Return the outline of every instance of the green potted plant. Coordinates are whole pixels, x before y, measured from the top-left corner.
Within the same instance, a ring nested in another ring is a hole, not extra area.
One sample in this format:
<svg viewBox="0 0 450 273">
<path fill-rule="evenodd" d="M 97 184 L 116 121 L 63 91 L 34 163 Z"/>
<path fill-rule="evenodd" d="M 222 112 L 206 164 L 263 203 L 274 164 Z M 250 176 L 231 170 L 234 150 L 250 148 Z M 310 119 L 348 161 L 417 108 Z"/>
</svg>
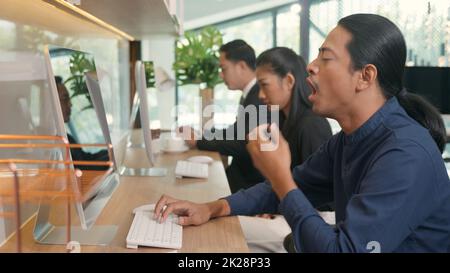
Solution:
<svg viewBox="0 0 450 273">
<path fill-rule="evenodd" d="M 69 84 L 70 89 L 73 91 L 71 98 L 81 95 L 84 95 L 88 101 L 88 105 L 81 110 L 93 108 L 92 99 L 91 101 L 90 95 L 85 82 L 85 73 L 88 72 L 96 71 L 96 69 L 94 61 L 86 58 L 85 54 L 78 52 L 74 52 L 71 56 L 69 62 L 71 75 L 63 84 Z"/>
<path fill-rule="evenodd" d="M 176 53 L 176 59 L 173 65 L 176 75 L 178 85 L 195 84 L 199 84 L 203 107 L 212 104 L 213 98 L 213 90 L 216 85 L 222 81 L 219 75 L 219 49 L 223 41 L 221 32 L 217 28 L 209 26 L 203 29 L 198 33 L 190 31 L 186 32 L 183 38 L 178 39 L 175 51 Z M 203 119 L 202 126 L 207 121 Z"/>
<path fill-rule="evenodd" d="M 153 62 L 144 62 L 144 65 L 146 77 L 146 87 L 148 88 L 155 87 L 156 82 L 155 81 L 155 71 Z"/>
</svg>

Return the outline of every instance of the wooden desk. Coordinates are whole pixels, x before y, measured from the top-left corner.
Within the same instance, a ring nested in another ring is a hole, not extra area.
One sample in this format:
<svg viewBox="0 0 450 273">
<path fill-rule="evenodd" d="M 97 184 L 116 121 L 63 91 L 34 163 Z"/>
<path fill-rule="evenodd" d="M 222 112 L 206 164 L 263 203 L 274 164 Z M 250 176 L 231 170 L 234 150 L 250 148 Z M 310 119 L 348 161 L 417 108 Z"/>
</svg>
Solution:
<svg viewBox="0 0 450 273">
<path fill-rule="evenodd" d="M 81 252 L 168 252 L 173 250 L 144 247 L 140 247 L 136 250 L 126 248 L 126 236 L 133 220 L 132 209 L 141 205 L 156 202 L 162 194 L 167 194 L 177 198 L 198 202 L 211 201 L 229 195 L 230 191 L 222 163 L 218 153 L 193 150 L 184 153 L 176 154 L 162 154 L 157 160 L 156 166 L 168 168 L 168 175 L 164 177 L 121 177 L 120 184 L 97 220 L 96 225 L 118 225 L 117 235 L 109 246 L 81 246 Z M 237 217 L 221 217 L 200 226 L 183 227 L 183 247 L 179 252 L 249 252 L 239 221 Z M 176 160 L 199 154 L 211 156 L 215 161 L 209 166 L 209 179 L 177 179 L 174 175 Z M 65 252 L 65 246 L 35 244 L 31 233 L 34 226 L 34 218 L 22 228 L 23 246 L 23 252 Z M 148 163 L 144 149 L 128 149 L 125 164 L 130 167 L 147 167 Z M 15 251 L 14 236 L 1 248 L 0 252 Z"/>
</svg>

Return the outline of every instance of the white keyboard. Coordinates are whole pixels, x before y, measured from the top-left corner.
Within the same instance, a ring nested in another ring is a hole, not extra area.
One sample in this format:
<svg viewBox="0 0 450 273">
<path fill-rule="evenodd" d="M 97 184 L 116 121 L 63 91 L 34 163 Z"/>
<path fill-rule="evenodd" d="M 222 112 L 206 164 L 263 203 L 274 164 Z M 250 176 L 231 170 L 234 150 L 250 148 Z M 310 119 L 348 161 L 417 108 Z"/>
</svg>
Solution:
<svg viewBox="0 0 450 273">
<path fill-rule="evenodd" d="M 175 172 L 176 177 L 180 178 L 184 177 L 203 178 L 207 178 L 208 176 L 208 164 L 204 163 L 200 163 L 187 161 L 178 160 L 176 165 Z"/>
<path fill-rule="evenodd" d="M 127 248 L 132 248 L 136 249 L 140 246 L 144 246 L 166 248 L 180 249 L 182 245 L 182 226 L 177 223 L 178 217 L 174 215 L 169 215 L 165 222 L 161 223 L 153 218 L 153 211 L 139 211 L 135 213 L 134 219 L 128 233 L 126 240 Z"/>
</svg>

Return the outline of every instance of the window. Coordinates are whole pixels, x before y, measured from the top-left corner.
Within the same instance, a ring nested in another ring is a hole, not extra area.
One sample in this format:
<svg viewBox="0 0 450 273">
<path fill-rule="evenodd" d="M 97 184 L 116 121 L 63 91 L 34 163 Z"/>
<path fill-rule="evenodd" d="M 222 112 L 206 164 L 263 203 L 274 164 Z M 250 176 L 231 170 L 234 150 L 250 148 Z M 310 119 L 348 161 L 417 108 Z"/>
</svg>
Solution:
<svg viewBox="0 0 450 273">
<path fill-rule="evenodd" d="M 223 39 L 224 43 L 231 41 L 235 39 L 244 39 L 247 43 L 253 47 L 257 55 L 269 48 L 273 47 L 273 35 L 272 14 L 273 13 L 269 12 L 264 13 L 247 17 L 231 21 L 232 22 L 224 23 L 217 26 L 224 35 Z"/>
<path fill-rule="evenodd" d="M 311 28 L 310 31 L 310 57 L 317 56 L 317 49 L 320 45 L 328 32 L 335 27 L 339 19 L 348 15 L 356 13 L 372 13 L 379 14 L 388 18 L 394 22 L 400 29 L 405 37 L 408 49 L 407 65 L 413 66 L 449 66 L 450 58 L 450 30 L 449 11 L 450 5 L 448 1 L 444 0 L 437 0 L 433 1 L 423 0 L 410 1 L 406 0 L 374 0 L 370 1 L 358 0 L 344 0 L 340 1 L 325 1 L 313 4 L 310 11 Z"/>
<path fill-rule="evenodd" d="M 16 39 L 15 25 L 12 23 L 7 21 L 1 20 L 0 21 L 0 39 L 1 49 L 4 50 L 10 50 L 14 48 Z"/>
<path fill-rule="evenodd" d="M 287 47 L 293 50 L 298 54 L 300 49 L 300 18 L 299 13 L 301 8 L 299 4 L 294 4 L 287 7 L 280 9 L 277 13 L 276 21 L 277 23 L 277 46 L 282 46 Z"/>
</svg>

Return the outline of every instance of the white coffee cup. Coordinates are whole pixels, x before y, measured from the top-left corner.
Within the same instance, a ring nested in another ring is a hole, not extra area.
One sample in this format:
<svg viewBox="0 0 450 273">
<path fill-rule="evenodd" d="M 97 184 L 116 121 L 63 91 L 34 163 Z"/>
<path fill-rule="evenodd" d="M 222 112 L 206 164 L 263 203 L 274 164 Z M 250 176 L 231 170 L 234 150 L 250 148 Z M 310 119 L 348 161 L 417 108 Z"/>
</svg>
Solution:
<svg viewBox="0 0 450 273">
<path fill-rule="evenodd" d="M 179 151 L 184 149 L 185 147 L 185 143 L 183 139 L 179 137 L 168 137 L 163 140 L 165 150 L 172 151 Z"/>
</svg>

